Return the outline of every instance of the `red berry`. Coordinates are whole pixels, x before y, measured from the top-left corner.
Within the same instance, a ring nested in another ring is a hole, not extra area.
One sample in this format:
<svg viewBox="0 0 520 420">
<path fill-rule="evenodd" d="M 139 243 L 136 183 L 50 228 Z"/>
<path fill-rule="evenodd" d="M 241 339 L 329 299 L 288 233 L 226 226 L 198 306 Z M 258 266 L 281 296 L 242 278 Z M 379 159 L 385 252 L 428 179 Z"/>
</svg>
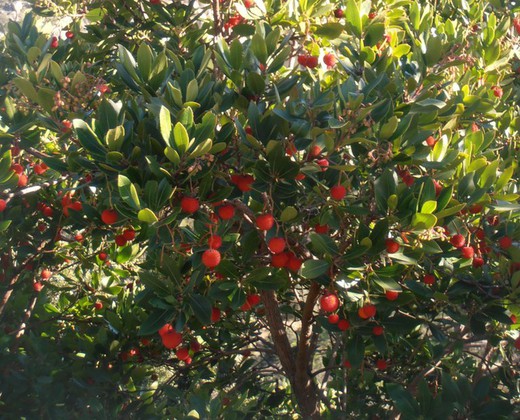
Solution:
<svg viewBox="0 0 520 420">
<path fill-rule="evenodd" d="M 475 236 L 480 240 L 484 240 L 485 238 L 485 233 L 483 229 L 481 228 L 477 228 L 474 232 Z"/>
<path fill-rule="evenodd" d="M 162 342 L 164 346 L 168 349 L 173 349 L 177 347 L 181 344 L 182 340 L 182 335 L 178 333 L 174 330 L 173 330 L 161 336 Z"/>
<path fill-rule="evenodd" d="M 62 128 L 61 131 L 65 132 L 70 131 L 73 125 L 71 121 L 66 119 L 61 121 Z"/>
<path fill-rule="evenodd" d="M 514 343 L 515 348 L 518 350 L 520 350 L 520 336 L 518 337 L 517 337 Z"/>
<path fill-rule="evenodd" d="M 318 58 L 317 56 L 309 56 L 307 59 L 307 67 L 312 69 L 318 66 L 319 63 Z"/>
<path fill-rule="evenodd" d="M 71 31 L 66 31 L 66 34 L 65 35 L 67 39 L 73 39 L 74 37 L 74 33 Z"/>
<path fill-rule="evenodd" d="M 277 268 L 279 268 L 286 267 L 289 261 L 289 257 L 287 253 L 283 252 L 279 253 L 272 256 L 271 261 L 271 266 Z"/>
<path fill-rule="evenodd" d="M 344 11 L 342 9 L 338 8 L 339 9 L 334 10 L 334 16 L 339 19 L 339 18 L 343 18 L 344 16 Z"/>
<path fill-rule="evenodd" d="M 325 54 L 323 58 L 323 62 L 327 65 L 328 68 L 333 68 L 336 63 L 336 58 L 333 54 L 329 53 L 327 54 Z"/>
<path fill-rule="evenodd" d="M 484 264 L 484 259 L 481 257 L 474 257 L 473 260 L 472 264 L 474 268 L 478 268 L 483 266 Z"/>
<path fill-rule="evenodd" d="M 74 238 L 76 242 L 82 242 L 84 239 L 83 235 L 80 233 L 79 233 L 75 235 Z"/>
<path fill-rule="evenodd" d="M 382 335 L 384 332 L 384 328 L 381 326 L 374 326 L 372 331 L 373 333 L 373 335 L 378 336 Z"/>
<path fill-rule="evenodd" d="M 50 207 L 47 206 L 43 208 L 42 212 L 44 216 L 48 217 L 52 217 L 53 213 L 53 209 Z"/>
<path fill-rule="evenodd" d="M 474 248 L 470 246 L 466 246 L 468 247 L 462 247 L 461 250 L 462 257 L 465 259 L 469 259 L 473 258 L 474 254 Z"/>
<path fill-rule="evenodd" d="M 213 307 L 212 309 L 211 318 L 211 322 L 214 323 L 219 321 L 221 317 L 221 312 L 219 308 Z"/>
<path fill-rule="evenodd" d="M 434 275 L 430 274 L 426 274 L 423 279 L 423 282 L 427 285 L 433 285 L 435 283 L 436 279 Z"/>
<path fill-rule="evenodd" d="M 385 240 L 386 251 L 390 254 L 398 252 L 398 251 L 400 247 L 399 243 L 394 240 L 394 239 L 389 238 Z"/>
<path fill-rule="evenodd" d="M 254 6 L 255 5 L 255 1 L 253 0 L 244 0 L 244 5 L 246 8 L 250 8 Z"/>
<path fill-rule="evenodd" d="M 329 166 L 329 162 L 328 159 L 324 158 L 316 161 L 316 162 L 321 168 L 322 172 L 326 171 L 327 170 Z"/>
<path fill-rule="evenodd" d="M 383 370 L 387 369 L 388 365 L 386 361 L 387 360 L 382 359 L 378 359 L 376 362 L 377 369 L 382 370 Z"/>
<path fill-rule="evenodd" d="M 320 306 L 323 311 L 328 312 L 335 312 L 338 308 L 340 303 L 338 298 L 336 294 L 332 293 L 328 293 L 324 295 L 323 295 L 320 300 Z"/>
<path fill-rule="evenodd" d="M 483 206 L 479 204 L 475 204 L 471 206 L 470 205 L 469 211 L 471 214 L 475 214 L 479 213 L 483 210 Z"/>
<path fill-rule="evenodd" d="M 201 348 L 201 344 L 195 339 L 194 338 L 191 342 L 190 340 L 190 350 L 194 352 L 195 353 L 199 352 Z"/>
<path fill-rule="evenodd" d="M 218 210 L 218 214 L 221 219 L 224 220 L 228 220 L 233 218 L 235 213 L 235 209 L 233 205 L 228 204 L 228 205 L 221 206 Z"/>
<path fill-rule="evenodd" d="M 34 172 L 38 175 L 41 175 L 45 173 L 48 168 L 49 167 L 44 166 L 44 164 L 35 164 L 33 168 Z"/>
<path fill-rule="evenodd" d="M 256 224 L 259 229 L 263 231 L 267 231 L 271 229 L 273 227 L 274 223 L 274 217 L 270 214 L 265 214 L 258 216 L 256 219 Z"/>
<path fill-rule="evenodd" d="M 256 294 L 251 294 L 253 295 L 248 295 L 246 298 L 246 300 L 251 307 L 253 307 L 259 304 L 261 300 L 261 299 L 260 295 Z"/>
<path fill-rule="evenodd" d="M 309 152 L 309 157 L 314 158 L 314 157 L 318 157 L 321 153 L 322 150 L 320 146 L 316 145 L 315 145 L 313 146 L 312 146 Z"/>
<path fill-rule="evenodd" d="M 291 253 L 290 255 L 289 253 L 289 260 L 286 265 L 288 269 L 294 272 L 298 272 L 299 271 L 301 267 L 303 262 L 298 258 Z"/>
<path fill-rule="evenodd" d="M 186 347 L 181 347 L 176 351 L 176 355 L 179 360 L 185 360 L 189 358 L 189 349 Z"/>
<path fill-rule="evenodd" d="M 19 175 L 23 173 L 23 166 L 17 163 L 16 163 L 11 166 L 11 170 L 15 172 L 15 173 Z"/>
<path fill-rule="evenodd" d="M 208 242 L 208 246 L 213 249 L 217 249 L 221 247 L 222 243 L 222 239 L 221 236 L 217 235 L 213 235 L 209 237 Z"/>
<path fill-rule="evenodd" d="M 329 228 L 328 225 L 325 224 L 325 225 L 316 224 L 314 228 L 315 232 L 321 234 L 325 234 L 327 233 Z"/>
<path fill-rule="evenodd" d="M 52 275 L 51 271 L 47 269 L 43 269 L 41 273 L 41 279 L 44 280 L 48 280 Z"/>
<path fill-rule="evenodd" d="M 377 16 L 376 12 L 370 12 L 368 16 L 370 20 L 371 18 L 371 20 L 373 19 Z"/>
<path fill-rule="evenodd" d="M 337 314 L 330 314 L 328 317 L 328 322 L 331 324 L 337 324 L 339 321 L 339 315 Z"/>
<path fill-rule="evenodd" d="M 195 198 L 184 196 L 181 200 L 181 210 L 186 213 L 192 214 L 196 212 L 199 208 L 199 200 Z"/>
<path fill-rule="evenodd" d="M 298 57 L 297 59 L 299 64 L 305 67 L 307 66 L 308 55 L 298 55 Z"/>
<path fill-rule="evenodd" d="M 284 238 L 276 237 L 273 238 L 272 237 L 268 243 L 268 247 L 270 251 L 274 254 L 278 254 L 284 251 L 286 246 L 286 243 Z"/>
<path fill-rule="evenodd" d="M 345 319 L 340 319 L 342 320 L 339 320 L 337 325 L 340 330 L 342 331 L 346 331 L 350 326 L 350 325 L 349 321 Z"/>
<path fill-rule="evenodd" d="M 103 211 L 101 215 L 101 219 L 105 224 L 110 225 L 115 224 L 118 220 L 118 214 L 116 210 L 112 209 L 107 209 Z"/>
<path fill-rule="evenodd" d="M 106 260 L 108 256 L 107 253 L 103 252 L 101 252 L 98 254 L 98 258 L 103 261 L 105 261 Z"/>
<path fill-rule="evenodd" d="M 358 313 L 359 317 L 363 319 L 367 319 L 375 316 L 376 312 L 376 306 L 371 304 L 365 304 L 363 307 L 359 308 Z"/>
<path fill-rule="evenodd" d="M 18 181 L 17 183 L 18 187 L 24 187 L 26 186 L 28 182 L 28 179 L 27 175 L 23 174 L 20 174 L 18 177 Z"/>
<path fill-rule="evenodd" d="M 392 301 L 397 300 L 399 296 L 399 292 L 398 291 L 388 290 L 385 292 L 385 296 L 387 300 Z"/>
<path fill-rule="evenodd" d="M 94 305 L 95 310 L 101 310 L 103 307 L 103 303 L 99 301 L 96 301 Z"/>
<path fill-rule="evenodd" d="M 161 2 L 161 0 L 150 0 L 150 3 L 153 5 L 159 5 Z"/>
<path fill-rule="evenodd" d="M 202 262 L 204 266 L 211 269 L 219 265 L 221 260 L 221 256 L 220 252 L 215 249 L 208 249 L 203 253 L 202 258 Z"/>
<path fill-rule="evenodd" d="M 515 324 L 517 323 L 517 319 L 516 315 L 512 314 L 510 317 L 512 323 Z"/>
<path fill-rule="evenodd" d="M 135 239 L 136 234 L 134 230 L 135 229 L 130 228 L 125 230 L 124 230 L 122 235 L 127 241 L 131 241 L 134 239 Z"/>
<path fill-rule="evenodd" d="M 337 201 L 338 201 L 342 200 L 345 196 L 347 191 L 346 192 L 346 188 L 342 185 L 334 185 L 330 190 L 330 194 L 333 199 Z"/>
<path fill-rule="evenodd" d="M 7 205 L 7 203 L 4 199 L 0 199 L 0 213 L 4 211 Z"/>
<path fill-rule="evenodd" d="M 127 241 L 123 235 L 117 235 L 115 238 L 115 243 L 119 246 L 121 247 L 126 245 L 127 243 Z"/>
<path fill-rule="evenodd" d="M 458 248 L 462 248 L 465 244 L 465 240 L 464 236 L 460 234 L 455 234 L 457 235 L 452 236 L 450 240 L 450 242 L 454 247 Z"/>
<path fill-rule="evenodd" d="M 436 139 L 433 136 L 429 136 L 426 140 L 426 145 L 432 148 L 434 147 L 436 143 Z"/>
<path fill-rule="evenodd" d="M 503 96 L 503 89 L 501 87 L 497 86 L 493 86 L 492 89 L 493 93 L 495 97 L 500 98 Z"/>
<path fill-rule="evenodd" d="M 507 236 L 504 236 L 499 239 L 499 245 L 502 249 L 506 250 L 511 247 L 513 242 L 511 237 Z"/>
<path fill-rule="evenodd" d="M 350 361 L 346 360 L 343 362 L 343 366 L 346 368 L 350 369 L 352 367 Z"/>
<path fill-rule="evenodd" d="M 42 289 L 43 288 L 43 284 L 39 282 L 35 282 L 34 284 L 33 282 L 33 290 L 36 292 L 40 292 Z"/>
<path fill-rule="evenodd" d="M 54 49 L 58 48 L 59 44 L 58 38 L 54 36 L 51 39 L 50 47 Z"/>
</svg>

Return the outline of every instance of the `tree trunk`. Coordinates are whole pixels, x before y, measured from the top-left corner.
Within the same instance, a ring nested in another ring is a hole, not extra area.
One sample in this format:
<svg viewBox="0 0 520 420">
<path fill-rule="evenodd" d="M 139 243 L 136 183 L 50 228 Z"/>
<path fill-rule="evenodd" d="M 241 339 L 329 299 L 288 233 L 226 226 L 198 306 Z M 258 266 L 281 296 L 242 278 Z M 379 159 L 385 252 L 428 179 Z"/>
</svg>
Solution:
<svg viewBox="0 0 520 420">
<path fill-rule="evenodd" d="M 315 384 L 309 374 L 309 363 L 310 359 L 309 344 L 309 340 L 311 333 L 311 321 L 313 309 L 319 293 L 320 287 L 318 283 L 312 283 L 305 305 L 302 317 L 302 324 L 298 348 L 295 356 L 291 348 L 279 309 L 278 301 L 273 291 L 262 291 L 262 298 L 266 311 L 266 317 L 274 344 L 276 352 L 280 360 L 281 365 L 289 380 L 301 414 L 303 419 L 321 419 L 318 396 Z"/>
</svg>

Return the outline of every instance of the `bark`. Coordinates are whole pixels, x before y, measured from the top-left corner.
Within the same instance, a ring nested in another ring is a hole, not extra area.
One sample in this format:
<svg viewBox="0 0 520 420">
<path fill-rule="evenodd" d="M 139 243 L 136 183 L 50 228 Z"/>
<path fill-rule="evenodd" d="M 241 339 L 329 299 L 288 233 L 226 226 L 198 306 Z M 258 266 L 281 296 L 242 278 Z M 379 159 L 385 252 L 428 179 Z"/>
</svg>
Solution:
<svg viewBox="0 0 520 420">
<path fill-rule="evenodd" d="M 266 316 L 275 349 L 283 369 L 289 380 L 303 419 L 321 419 L 319 408 L 319 399 L 316 386 L 310 374 L 310 342 L 313 310 L 319 294 L 320 288 L 319 284 L 313 282 L 306 300 L 302 316 L 302 325 L 296 354 L 292 351 L 274 291 L 262 291 L 262 298 L 266 311 Z"/>
</svg>

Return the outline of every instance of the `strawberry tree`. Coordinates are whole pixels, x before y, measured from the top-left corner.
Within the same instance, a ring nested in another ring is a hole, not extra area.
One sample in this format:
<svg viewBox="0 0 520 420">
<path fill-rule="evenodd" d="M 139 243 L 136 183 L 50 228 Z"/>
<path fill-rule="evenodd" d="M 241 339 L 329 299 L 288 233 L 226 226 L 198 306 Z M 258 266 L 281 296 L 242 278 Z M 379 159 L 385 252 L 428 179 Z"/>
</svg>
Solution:
<svg viewBox="0 0 520 420">
<path fill-rule="evenodd" d="M 9 22 L 1 44 L 0 207 L 2 357 L 1 410 L 11 417 L 125 416 L 211 418 L 294 416 L 321 418 L 400 416 L 404 418 L 508 418 L 518 412 L 518 329 L 520 278 L 518 163 L 518 9 L 512 2 L 490 1 L 310 1 L 95 1 L 87 2 L 37 2 L 21 23 Z M 62 17 L 60 30 L 41 24 L 52 14 Z"/>
</svg>

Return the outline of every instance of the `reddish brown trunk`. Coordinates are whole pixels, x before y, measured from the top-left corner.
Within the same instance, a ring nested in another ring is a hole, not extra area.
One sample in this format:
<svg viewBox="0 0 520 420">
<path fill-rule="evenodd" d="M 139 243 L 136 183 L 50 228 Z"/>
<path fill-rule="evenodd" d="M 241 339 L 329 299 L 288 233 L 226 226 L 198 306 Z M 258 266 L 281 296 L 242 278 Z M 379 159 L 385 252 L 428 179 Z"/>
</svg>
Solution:
<svg viewBox="0 0 520 420">
<path fill-rule="evenodd" d="M 310 360 L 309 343 L 309 339 L 311 335 L 311 322 L 313 309 L 319 294 L 320 286 L 316 283 L 312 283 L 306 302 L 302 316 L 302 324 L 300 337 L 296 357 L 291 349 L 290 345 L 279 309 L 279 304 L 273 291 L 266 291 L 262 292 L 262 297 L 266 312 L 266 316 L 276 351 L 282 366 L 290 382 L 300 411 L 303 419 L 320 419 L 319 403 L 315 384 L 309 374 L 309 364 Z"/>
</svg>

